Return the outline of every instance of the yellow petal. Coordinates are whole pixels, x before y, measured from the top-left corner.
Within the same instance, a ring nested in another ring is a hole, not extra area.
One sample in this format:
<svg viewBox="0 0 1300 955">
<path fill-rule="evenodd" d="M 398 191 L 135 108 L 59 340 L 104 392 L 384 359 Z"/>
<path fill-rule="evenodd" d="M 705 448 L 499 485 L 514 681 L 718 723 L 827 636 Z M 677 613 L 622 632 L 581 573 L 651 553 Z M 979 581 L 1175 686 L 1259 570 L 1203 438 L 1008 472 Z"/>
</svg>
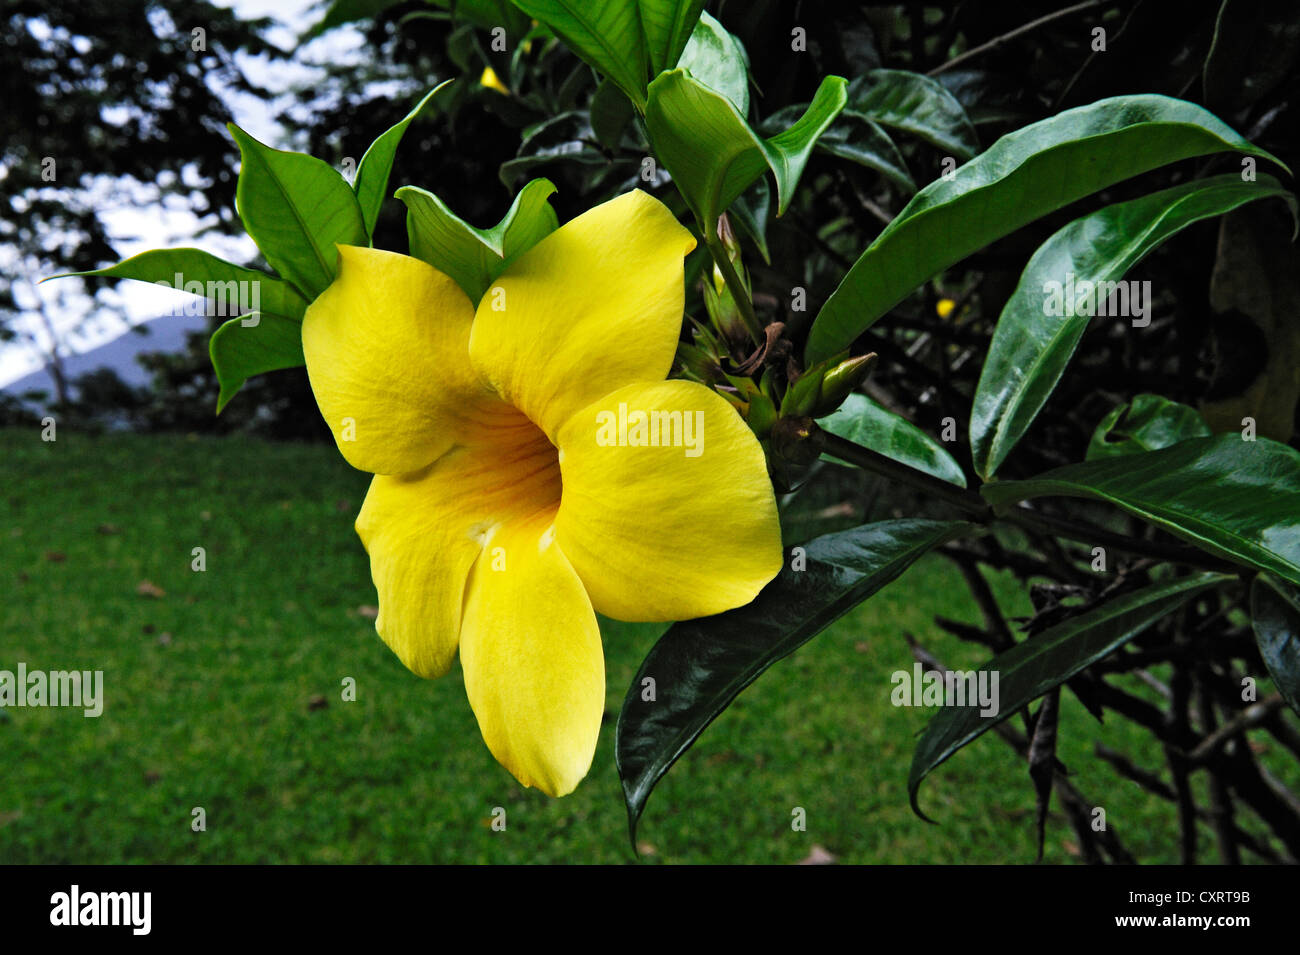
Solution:
<svg viewBox="0 0 1300 955">
<path fill-rule="evenodd" d="M 456 652 L 467 577 L 495 525 L 541 513 L 552 515 L 560 499 L 560 479 L 555 449 L 531 423 L 518 414 L 520 428 L 496 445 L 454 448 L 425 469 L 410 475 L 374 477 L 355 526 L 370 556 L 372 576 L 379 596 L 378 633 L 409 669 L 426 679 L 446 673 Z"/>
<path fill-rule="evenodd" d="M 669 381 L 625 386 L 583 409 L 564 424 L 558 437 L 564 496 L 556 519 L 557 540 L 582 579 L 597 611 L 619 619 L 645 621 L 677 620 L 714 614 L 748 603 L 779 570 L 782 559 L 780 531 L 773 490 L 758 440 L 726 401 L 711 390 L 689 381 Z M 639 431 L 637 412 L 646 413 L 646 429 Z"/>
<path fill-rule="evenodd" d="M 695 241 L 663 204 L 638 189 L 602 204 L 561 226 L 510 265 L 479 303 L 470 340 L 471 359 L 503 398 L 520 408 L 551 437 L 571 414 L 617 387 L 637 381 L 662 380 L 670 370 L 682 321 L 684 294 L 683 261 Z"/>
<path fill-rule="evenodd" d="M 340 245 L 339 276 L 306 311 L 302 329 L 304 355 L 313 393 L 344 457 L 357 469 L 386 474 L 413 472 L 432 462 L 455 443 L 491 428 L 510 416 L 510 409 L 496 398 L 468 363 L 468 338 L 473 316 L 472 304 L 453 281 L 419 259 L 384 251 Z"/>
<path fill-rule="evenodd" d="M 548 517 L 505 524 L 488 543 L 471 573 L 461 633 L 461 658 L 468 697 L 489 750 L 523 785 L 536 787 L 555 797 L 571 793 L 590 768 L 601 723 L 605 694 L 603 656 L 597 620 L 579 578 L 555 542 Z"/>
</svg>

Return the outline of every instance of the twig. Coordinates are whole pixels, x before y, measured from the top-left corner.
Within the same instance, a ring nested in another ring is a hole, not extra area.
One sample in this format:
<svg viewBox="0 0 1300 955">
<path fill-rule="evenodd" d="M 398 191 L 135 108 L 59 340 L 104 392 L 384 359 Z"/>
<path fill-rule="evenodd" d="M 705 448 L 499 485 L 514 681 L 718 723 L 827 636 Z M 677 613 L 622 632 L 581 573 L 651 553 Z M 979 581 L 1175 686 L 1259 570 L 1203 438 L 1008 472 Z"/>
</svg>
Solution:
<svg viewBox="0 0 1300 955">
<path fill-rule="evenodd" d="M 1098 742 L 1094 750 L 1096 755 L 1108 763 L 1123 777 L 1135 783 L 1148 792 L 1169 802 L 1175 801 L 1176 797 L 1172 789 L 1156 775 L 1137 766 L 1127 757 Z M 1232 835 L 1236 842 L 1249 851 L 1269 862 L 1278 863 L 1283 860 L 1269 847 L 1232 822 Z M 1208 813 L 1201 811 L 1201 818 L 1209 821 Z"/>
<path fill-rule="evenodd" d="M 1228 865 L 1240 865 L 1240 854 L 1234 830 L 1233 805 L 1227 786 L 1219 774 L 1211 772 L 1209 780 L 1210 807 L 1208 814 L 1210 823 L 1215 835 L 1221 861 Z M 1202 731 L 1212 736 L 1216 729 L 1217 722 L 1214 707 L 1206 681 L 1214 675 L 1207 667 L 1203 666 L 1198 669 L 1199 677 L 1196 698 L 1197 715 Z"/>
<path fill-rule="evenodd" d="M 1248 707 L 1202 740 L 1187 757 L 1191 766 L 1195 767 L 1205 764 L 1216 751 L 1230 739 L 1264 722 L 1285 704 L 1280 694 L 1274 694 Z"/>
<path fill-rule="evenodd" d="M 1103 0 L 1084 0 L 1086 1 L 1038 18 L 962 53 L 929 71 L 927 75 L 934 76 L 953 68 L 968 60 L 1000 46 L 1016 38 L 1058 19 L 1086 10 L 1103 6 Z"/>
</svg>

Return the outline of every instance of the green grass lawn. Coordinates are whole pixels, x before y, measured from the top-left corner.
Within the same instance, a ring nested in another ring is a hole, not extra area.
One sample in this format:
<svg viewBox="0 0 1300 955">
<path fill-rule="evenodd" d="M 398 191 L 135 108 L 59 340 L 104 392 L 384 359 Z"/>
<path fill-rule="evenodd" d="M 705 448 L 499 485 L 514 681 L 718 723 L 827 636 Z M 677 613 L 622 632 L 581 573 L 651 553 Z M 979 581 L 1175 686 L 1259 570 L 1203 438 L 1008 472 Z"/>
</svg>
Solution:
<svg viewBox="0 0 1300 955">
<path fill-rule="evenodd" d="M 636 666 L 663 627 L 606 623 L 607 717 L 592 772 L 574 795 L 557 801 L 517 785 L 483 746 L 457 671 L 434 683 L 412 676 L 380 641 L 363 609 L 375 603 L 366 557 L 351 527 L 368 482 L 331 448 L 261 443 L 254 440 L 60 433 L 56 443 L 42 443 L 38 431 L 1 431 L 0 669 L 103 669 L 106 704 L 98 720 L 65 708 L 0 711 L 0 863 L 231 862 L 625 862 L 631 859 L 621 792 L 613 764 L 614 719 Z M 760 678 L 704 735 L 651 796 L 639 834 L 649 862 L 796 862 L 819 844 L 844 862 L 1028 862 L 1034 860 L 1033 797 L 1023 762 L 992 732 L 961 752 L 926 781 L 921 802 L 940 825 L 925 824 L 907 808 L 906 779 L 914 741 L 929 713 L 890 705 L 891 671 L 912 666 L 902 632 L 911 631 L 954 666 L 976 666 L 981 653 L 942 635 L 931 621 L 935 614 L 976 622 L 979 616 L 952 566 L 933 556 Z M 1160 768 L 1159 749 L 1118 719 L 1101 726 L 1065 695 L 1061 755 L 1084 794 L 1106 808 L 1108 822 L 1142 861 L 1177 861 L 1174 813 L 1090 755 L 1096 739 L 1129 753 L 1142 765 Z M 1048 824 L 1047 862 L 1073 862 L 1073 832 L 1055 810 Z M 791 831 L 792 808 L 806 809 L 807 832 Z M 490 828 L 494 806 L 506 809 L 506 831 Z M 206 812 L 206 832 L 191 831 L 192 808 Z M 195 546 L 206 550 L 206 572 L 191 570 Z M 356 680 L 356 702 L 340 698 L 346 677 Z M 999 593 L 1014 597 L 1014 582 L 998 580 Z M 139 593 L 146 580 L 159 596 Z"/>
</svg>

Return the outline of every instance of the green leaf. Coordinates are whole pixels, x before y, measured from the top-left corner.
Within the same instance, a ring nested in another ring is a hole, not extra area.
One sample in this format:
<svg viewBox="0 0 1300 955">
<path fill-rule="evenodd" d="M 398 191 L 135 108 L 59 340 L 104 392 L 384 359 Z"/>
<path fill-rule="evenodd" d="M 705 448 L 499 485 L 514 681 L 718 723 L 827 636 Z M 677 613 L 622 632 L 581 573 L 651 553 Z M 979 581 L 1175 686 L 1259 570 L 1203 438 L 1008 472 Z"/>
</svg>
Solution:
<svg viewBox="0 0 1300 955">
<path fill-rule="evenodd" d="M 1291 708 L 1300 714 L 1300 590 L 1261 574 L 1253 582 L 1251 593 L 1252 622 L 1260 654 L 1279 692 Z"/>
<path fill-rule="evenodd" d="M 893 459 L 962 487 L 966 486 L 965 477 L 959 465 L 941 444 L 906 419 L 886 409 L 864 394 L 854 393 L 831 415 L 818 419 L 818 424 L 827 431 L 883 454 Z M 823 455 L 823 459 L 851 466 L 828 455 Z"/>
<path fill-rule="evenodd" d="M 562 159 L 566 165 L 576 163 L 607 168 L 611 166 L 609 158 L 591 145 L 590 141 L 595 135 L 591 125 L 591 114 L 587 111 L 570 110 L 547 119 L 525 129 L 517 157 L 501 165 L 498 176 L 507 189 L 513 189 L 514 183 L 535 168 Z"/>
<path fill-rule="evenodd" d="M 587 0 L 512 0 L 519 9 L 550 27 L 576 55 L 617 85 L 639 109 L 644 109 L 649 65 L 647 46 L 642 31 L 642 19 L 637 0 L 603 0 L 599 4 Z M 682 36 L 683 44 L 690 31 L 688 26 Z M 659 3 L 651 6 L 662 7 L 667 5 Z"/>
<path fill-rule="evenodd" d="M 1192 438 L 1212 436 L 1212 432 L 1196 409 L 1157 395 L 1142 394 L 1112 410 L 1095 429 L 1086 454 L 1086 460 L 1097 460 L 1161 449 Z"/>
<path fill-rule="evenodd" d="M 354 188 L 362 213 L 365 231 L 368 236 L 372 235 L 385 195 L 392 164 L 397 148 L 408 126 L 426 107 L 438 92 L 448 85 L 449 79 L 431 90 L 403 119 L 379 136 L 369 147 L 359 163 Z"/>
<path fill-rule="evenodd" d="M 677 66 L 689 45 L 706 0 L 638 0 L 640 18 L 651 75 L 656 75 L 663 71 Z"/>
<path fill-rule="evenodd" d="M 830 128 L 822 135 L 817 144 L 819 150 L 854 162 L 878 172 L 900 187 L 905 194 L 915 193 L 917 188 L 902 156 L 886 131 L 865 114 L 851 109 L 845 109 Z"/>
<path fill-rule="evenodd" d="M 733 202 L 730 211 L 731 216 L 752 239 L 765 263 L 771 265 L 771 257 L 766 236 L 770 213 L 770 188 L 765 177 L 759 177 L 750 188 Z"/>
<path fill-rule="evenodd" d="M 237 207 L 245 227 L 270 265 L 310 301 L 314 300 L 333 280 L 337 271 L 337 244 L 368 246 L 369 240 L 355 193 L 339 173 L 326 163 L 305 154 L 276 150 L 256 140 L 231 123 L 228 127 L 241 150 L 241 166 L 236 193 Z"/>
<path fill-rule="evenodd" d="M 696 80 L 728 99 L 743 118 L 749 113 L 749 63 L 747 54 L 741 42 L 731 34 L 715 19 L 707 13 L 702 13 L 676 65 L 690 73 Z"/>
<path fill-rule="evenodd" d="M 876 69 L 853 81 L 847 90 L 850 108 L 881 124 L 912 134 L 965 162 L 978 152 L 978 141 L 974 127 L 961 104 L 943 85 L 928 76 L 907 71 Z"/>
<path fill-rule="evenodd" d="M 1160 582 L 1116 598 L 1048 629 L 998 655 L 975 672 L 987 672 L 990 687 L 993 673 L 997 674 L 997 712 L 984 717 L 979 706 L 943 706 L 930 722 L 915 751 L 909 775 L 909 796 L 913 810 L 924 819 L 918 800 L 920 784 L 928 774 L 960 748 L 1093 663 L 1107 655 L 1195 595 L 1232 578 L 1220 574 L 1204 573 L 1167 582 Z M 894 692 L 905 689 L 901 684 Z"/>
<path fill-rule="evenodd" d="M 385 9 L 396 4 L 396 0 L 332 0 L 325 14 L 304 36 L 303 40 L 309 40 L 339 26 L 365 19 L 372 19 Z"/>
<path fill-rule="evenodd" d="M 418 187 L 408 186 L 399 189 L 395 195 L 407 205 L 410 253 L 435 267 L 450 277 L 462 288 L 473 303 L 477 304 L 490 285 L 512 261 L 555 229 L 557 218 L 547 199 L 556 189 L 547 179 L 536 179 L 520 191 L 503 219 L 493 228 L 484 230 L 471 226 L 452 213 L 440 198 Z"/>
<path fill-rule="evenodd" d="M 255 313 L 226 321 L 214 332 L 209 343 L 209 354 L 220 385 L 217 413 L 221 412 L 249 377 L 269 371 L 305 365 L 301 340 L 301 323 L 270 313 Z M 244 322 L 256 322 L 248 326 Z"/>
<path fill-rule="evenodd" d="M 1258 182 L 1244 182 L 1239 175 L 1229 174 L 1202 180 L 1195 180 L 1124 203 L 1113 205 L 1073 221 L 1051 236 L 1033 255 L 998 320 L 973 401 L 971 423 L 972 452 L 977 472 L 986 478 L 997 470 L 1051 395 L 1093 316 L 1111 312 L 1115 305 L 1132 315 L 1138 311 L 1128 286 L 1120 281 L 1129 269 L 1160 244 L 1189 225 L 1267 197 L 1285 197 L 1294 206 L 1295 200 L 1270 176 L 1261 176 Z M 1151 302 L 1147 298 L 1143 320 L 1149 323 Z M 1115 301 L 1107 302 L 1111 291 L 1119 289 Z"/>
<path fill-rule="evenodd" d="M 590 122 L 592 130 L 598 142 L 607 149 L 614 151 L 620 147 L 623 132 L 631 121 L 634 114 L 634 108 L 625 95 L 608 79 L 602 81 L 593 95 L 589 108 Z"/>
<path fill-rule="evenodd" d="M 926 280 L 1027 223 L 1115 183 L 1174 161 L 1227 150 L 1277 161 L 1197 105 L 1161 96 L 1145 94 L 1108 99 L 1067 111 L 1004 136 L 981 155 L 922 189 L 856 261 L 816 318 L 810 333 L 805 359 L 810 365 L 849 347 L 855 338 Z"/>
<path fill-rule="evenodd" d="M 1020 500 L 1047 495 L 1090 498 L 1109 502 L 1218 556 L 1272 572 L 1293 583 L 1300 583 L 1300 452 L 1268 439 L 1245 440 L 1238 434 L 1191 439 L 1161 450 L 1061 467 L 1027 480 L 995 482 L 981 486 L 981 492 L 995 508 L 1003 509 Z"/>
<path fill-rule="evenodd" d="M 896 519 L 819 537 L 804 546 L 805 567 L 793 559 L 751 604 L 716 616 L 673 624 L 644 659 L 624 702 L 616 730 L 616 762 L 623 785 L 632 835 L 647 800 L 658 781 L 734 698 L 775 662 L 795 650 L 843 614 L 894 580 L 923 554 L 949 540 L 978 530 L 968 523 Z M 642 701 L 642 679 L 653 678 L 657 697 L 653 702 Z"/>
<path fill-rule="evenodd" d="M 281 279 L 263 272 L 233 264 L 204 251 L 191 248 L 146 251 L 103 269 L 49 277 L 96 276 L 131 279 L 157 284 L 166 284 L 182 292 L 186 283 L 201 282 L 216 314 L 239 314 L 254 309 L 300 321 L 308 304 L 293 287 Z"/>
<path fill-rule="evenodd" d="M 838 77 L 825 77 L 803 117 L 788 129 L 768 139 L 761 138 L 747 123 L 729 100 L 679 69 L 662 74 L 650 84 L 646 120 L 655 150 L 705 231 L 714 229 L 718 216 L 768 168 L 777 180 L 778 216 L 786 210 L 816 140 L 837 116 L 845 102 L 845 81 Z"/>
</svg>

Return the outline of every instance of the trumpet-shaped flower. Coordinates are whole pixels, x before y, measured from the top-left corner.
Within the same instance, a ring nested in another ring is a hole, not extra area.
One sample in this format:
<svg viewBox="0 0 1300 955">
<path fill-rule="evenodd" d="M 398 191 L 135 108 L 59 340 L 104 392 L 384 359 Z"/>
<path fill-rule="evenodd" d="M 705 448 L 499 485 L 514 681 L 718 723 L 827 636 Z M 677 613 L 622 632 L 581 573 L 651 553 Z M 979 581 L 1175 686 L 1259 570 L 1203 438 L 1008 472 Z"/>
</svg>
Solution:
<svg viewBox="0 0 1300 955">
<path fill-rule="evenodd" d="M 341 246 L 339 276 L 308 310 L 303 323 L 303 350 L 314 395 L 348 463 L 375 474 L 355 526 L 368 552 L 379 599 L 378 633 L 409 669 L 426 678 L 443 675 L 459 650 L 467 694 L 488 749 L 520 782 L 558 796 L 572 791 L 591 765 L 605 702 L 603 653 L 596 612 L 627 621 L 666 621 L 713 614 L 745 604 L 776 574 L 782 557 L 776 507 L 761 447 L 728 402 L 700 384 L 668 379 L 683 316 L 683 262 L 695 241 L 660 202 L 637 190 L 604 203 L 559 228 L 509 265 L 476 306 L 452 280 L 419 259 L 384 251 Z"/>
</svg>

